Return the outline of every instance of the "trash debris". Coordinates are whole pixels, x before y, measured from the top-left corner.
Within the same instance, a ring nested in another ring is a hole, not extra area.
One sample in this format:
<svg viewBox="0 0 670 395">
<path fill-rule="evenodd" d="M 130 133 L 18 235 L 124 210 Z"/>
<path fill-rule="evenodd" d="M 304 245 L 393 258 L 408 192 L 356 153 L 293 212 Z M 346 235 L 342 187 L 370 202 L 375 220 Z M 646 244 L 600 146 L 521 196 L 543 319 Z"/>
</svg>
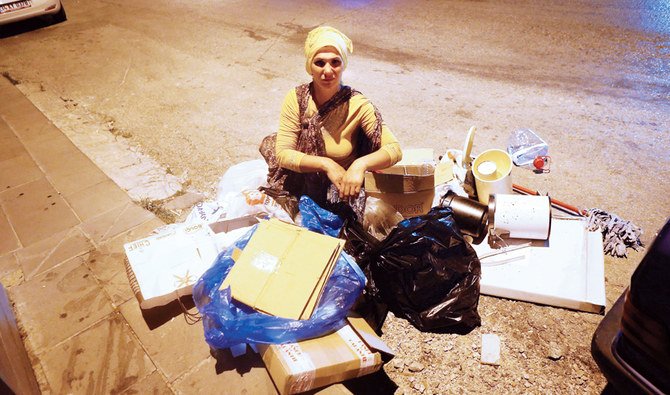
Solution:
<svg viewBox="0 0 670 395">
<path fill-rule="evenodd" d="M 478 199 L 482 204 L 487 204 L 489 200 L 489 196 L 496 194 L 508 194 L 512 193 L 512 182 L 511 178 L 512 164 L 512 159 L 505 151 L 497 149 L 490 149 L 483 152 L 476 157 L 472 165 L 472 172 L 474 176 L 475 184 Z"/>
<path fill-rule="evenodd" d="M 564 349 L 559 344 L 552 340 L 549 344 L 548 354 L 547 357 L 552 360 L 556 361 L 562 358 L 564 353 Z"/>
<path fill-rule="evenodd" d="M 397 317 L 405 318 L 421 331 L 443 331 L 468 332 L 481 323 L 477 309 L 479 298 L 480 264 L 476 254 L 469 243 L 465 242 L 454 221 L 452 209 L 432 208 L 428 214 L 403 220 L 381 243 L 375 241 L 371 243 L 369 239 L 374 239 L 361 229 L 355 231 L 355 225 L 346 223 L 344 229 L 347 242 L 345 249 L 353 254 L 368 276 L 370 287 L 365 289 L 370 294 L 387 304 Z"/>
<path fill-rule="evenodd" d="M 506 244 L 501 248 L 492 248 L 488 240 L 473 246 L 483 267 L 480 288 L 482 294 L 567 308 L 599 314 L 604 313 L 606 301 L 605 288 L 604 259 L 602 244 L 602 238 L 599 232 L 586 231 L 587 220 L 583 218 L 553 218 L 551 224 L 551 233 L 548 240 L 510 239 L 500 239 Z"/>
<path fill-rule="evenodd" d="M 366 205 L 363 224 L 367 232 L 368 232 L 377 239 L 381 240 L 386 237 L 397 224 L 404 219 L 402 216 L 394 207 L 378 198 L 369 196 L 366 201 Z"/>
<path fill-rule="evenodd" d="M 240 343 L 276 343 L 293 342 L 308 338 L 317 337 L 341 327 L 347 314 L 365 286 L 365 276 L 353 259 L 345 253 L 341 253 L 333 269 L 333 273 L 325 284 L 323 292 L 310 319 L 296 320 L 273 316 L 252 309 L 248 306 L 232 299 L 230 289 L 219 289 L 234 265 L 233 255 L 236 250 L 244 250 L 256 229 L 255 227 L 220 254 L 213 265 L 198 279 L 193 288 L 193 298 L 202 318 L 206 342 L 214 348 L 227 348 Z M 304 196 L 300 200 L 301 211 L 322 210 L 321 217 L 326 218 L 333 214 L 321 209 L 308 197 Z M 315 221 L 304 224 L 310 226 L 309 230 L 321 233 L 321 229 L 315 227 Z"/>
<path fill-rule="evenodd" d="M 546 142 L 542 139 L 533 131 L 527 128 L 522 128 L 512 132 L 508 140 L 507 152 L 511 156 L 513 163 L 517 166 L 533 170 L 538 170 L 534 160 L 539 157 L 547 157 L 549 148 Z"/>
<path fill-rule="evenodd" d="M 640 238 L 643 233 L 642 229 L 631 222 L 620 218 L 615 214 L 611 214 L 601 209 L 593 208 L 587 210 L 589 219 L 588 226 L 588 230 L 602 232 L 603 238 L 604 253 L 617 257 L 627 257 L 627 248 L 631 248 L 638 252 L 640 247 L 644 247 Z"/>
<path fill-rule="evenodd" d="M 482 334 L 481 343 L 481 364 L 500 365 L 500 339 L 497 335 L 493 334 Z"/>
<path fill-rule="evenodd" d="M 382 365 L 393 357 L 393 351 L 375 334 L 367 323 L 362 318 L 347 318 L 343 326 L 333 333 L 321 337 L 293 343 L 264 345 L 258 345 L 259 351 L 269 373 L 281 395 L 299 393 L 349 379 L 366 375 L 378 371 Z"/>
<path fill-rule="evenodd" d="M 143 310 L 168 304 L 182 296 L 191 294 L 191 287 L 195 282 L 211 265 L 220 251 L 231 243 L 258 221 L 257 217 L 246 217 L 221 222 L 210 225 L 201 223 L 191 224 L 173 224 L 163 232 L 124 244 L 126 256 L 126 270 L 131 286 Z M 230 239 L 231 234 L 235 239 Z"/>
</svg>

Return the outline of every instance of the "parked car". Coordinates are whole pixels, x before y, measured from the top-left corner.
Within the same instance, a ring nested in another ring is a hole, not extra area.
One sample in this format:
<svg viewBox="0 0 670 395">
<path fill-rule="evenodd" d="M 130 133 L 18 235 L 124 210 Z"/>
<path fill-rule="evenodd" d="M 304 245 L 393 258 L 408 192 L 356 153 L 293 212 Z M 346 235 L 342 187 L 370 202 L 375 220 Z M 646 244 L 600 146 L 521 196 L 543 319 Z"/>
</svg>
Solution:
<svg viewBox="0 0 670 395">
<path fill-rule="evenodd" d="M 60 0 L 0 0 L 0 25 L 12 23 L 31 18 L 42 16 L 50 16 L 54 22 L 61 22 L 67 19 L 64 8 Z"/>
<path fill-rule="evenodd" d="M 591 347 L 592 355 L 609 383 L 604 392 L 627 394 L 659 394 L 670 393 L 670 220 L 667 220 L 633 274 L 630 285 L 619 298 L 603 319 L 594 334 Z"/>
</svg>

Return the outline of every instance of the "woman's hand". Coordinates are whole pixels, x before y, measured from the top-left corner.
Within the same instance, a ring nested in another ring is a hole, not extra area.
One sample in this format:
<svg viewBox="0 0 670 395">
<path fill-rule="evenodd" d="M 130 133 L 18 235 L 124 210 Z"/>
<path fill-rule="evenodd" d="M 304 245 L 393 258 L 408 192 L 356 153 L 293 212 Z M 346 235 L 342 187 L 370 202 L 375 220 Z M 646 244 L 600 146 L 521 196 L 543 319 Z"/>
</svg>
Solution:
<svg viewBox="0 0 670 395">
<path fill-rule="evenodd" d="M 342 195 L 342 181 L 345 175 L 346 171 L 345 169 L 332 159 L 323 156 L 321 169 L 325 172 L 330 181 L 335 185 L 340 192 L 340 195 Z"/>
<path fill-rule="evenodd" d="M 362 186 L 367 167 L 362 160 L 355 160 L 346 171 L 341 180 L 341 186 L 337 186 L 340 193 L 340 198 L 346 198 L 358 196 Z"/>
</svg>

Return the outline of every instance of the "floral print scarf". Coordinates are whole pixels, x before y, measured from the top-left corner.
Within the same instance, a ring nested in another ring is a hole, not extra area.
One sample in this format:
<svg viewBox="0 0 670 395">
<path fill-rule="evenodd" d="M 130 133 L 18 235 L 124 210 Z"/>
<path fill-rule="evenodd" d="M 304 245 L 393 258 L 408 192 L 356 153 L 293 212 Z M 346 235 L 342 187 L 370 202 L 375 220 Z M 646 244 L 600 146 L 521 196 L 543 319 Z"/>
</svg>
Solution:
<svg viewBox="0 0 670 395">
<path fill-rule="evenodd" d="M 358 196 L 340 200 L 338 190 L 330 181 L 325 173 L 299 173 L 279 167 L 275 152 L 276 138 L 276 133 L 265 138 L 259 149 L 269 166 L 268 181 L 269 187 L 263 188 L 273 196 L 289 194 L 299 199 L 303 195 L 307 195 L 322 207 L 332 211 L 343 204 L 350 207 L 358 220 L 362 222 L 365 206 L 366 193 L 362 187 Z M 326 155 L 323 137 L 322 121 L 330 112 L 342 105 L 347 105 L 350 98 L 361 93 L 348 86 L 344 86 L 310 118 L 305 115 L 311 95 L 311 83 L 296 86 L 301 129 L 296 144 L 296 150 L 309 155 L 322 156 Z M 376 121 L 371 133 L 367 133 L 359 126 L 356 145 L 356 156 L 360 157 L 376 151 L 381 147 L 382 118 L 380 112 L 375 108 Z"/>
</svg>

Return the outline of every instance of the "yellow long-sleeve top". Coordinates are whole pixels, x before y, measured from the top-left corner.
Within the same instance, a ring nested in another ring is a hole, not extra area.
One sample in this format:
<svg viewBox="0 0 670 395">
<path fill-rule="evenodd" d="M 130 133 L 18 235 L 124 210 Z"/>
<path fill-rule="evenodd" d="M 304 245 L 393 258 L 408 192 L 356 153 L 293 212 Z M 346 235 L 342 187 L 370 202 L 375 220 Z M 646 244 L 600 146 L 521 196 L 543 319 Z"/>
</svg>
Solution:
<svg viewBox="0 0 670 395">
<path fill-rule="evenodd" d="M 347 105 L 341 105 L 327 114 L 323 119 L 322 127 L 326 156 L 332 159 L 346 169 L 356 158 L 354 154 L 357 138 L 356 134 L 360 129 L 359 124 L 366 133 L 372 133 L 376 119 L 373 105 L 363 94 L 351 96 Z M 280 116 L 280 125 L 276 141 L 276 153 L 280 166 L 293 171 L 300 172 L 300 162 L 305 154 L 295 149 L 300 130 L 299 108 L 295 89 L 291 89 L 285 97 Z M 400 146 L 397 139 L 386 125 L 382 122 L 381 149 L 387 152 L 393 164 L 397 163 L 402 157 Z M 318 110 L 315 101 L 310 97 L 306 112 L 306 117 L 311 117 L 316 114 Z"/>
</svg>

